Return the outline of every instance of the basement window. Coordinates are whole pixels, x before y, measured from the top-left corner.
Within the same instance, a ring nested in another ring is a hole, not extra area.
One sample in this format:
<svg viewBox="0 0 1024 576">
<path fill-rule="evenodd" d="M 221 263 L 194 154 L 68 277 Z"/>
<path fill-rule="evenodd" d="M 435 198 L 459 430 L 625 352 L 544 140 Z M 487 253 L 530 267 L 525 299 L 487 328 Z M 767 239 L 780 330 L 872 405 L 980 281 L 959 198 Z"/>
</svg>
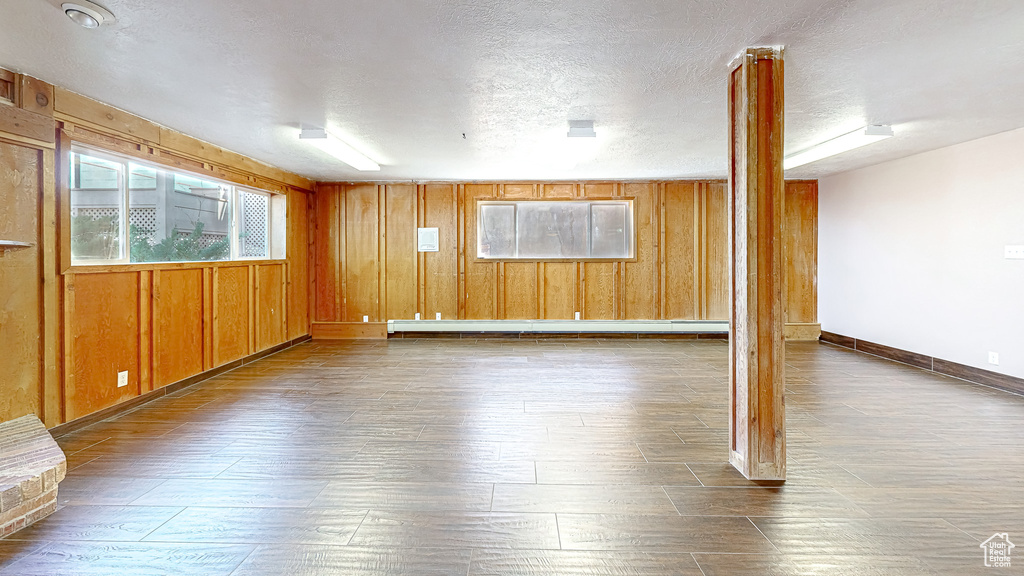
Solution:
<svg viewBox="0 0 1024 576">
<path fill-rule="evenodd" d="M 70 190 L 72 263 L 76 265 L 172 262 L 201 262 L 284 257 L 284 233 L 274 234 L 273 223 L 283 228 L 285 202 L 266 192 L 239 187 L 213 179 L 177 171 L 172 171 L 97 151 L 74 147 L 71 153 Z"/>
<path fill-rule="evenodd" d="M 478 259 L 505 260 L 622 260 L 634 258 L 633 212 L 631 200 L 551 201 L 530 200 L 520 201 L 487 201 L 478 201 L 477 254 Z"/>
</svg>

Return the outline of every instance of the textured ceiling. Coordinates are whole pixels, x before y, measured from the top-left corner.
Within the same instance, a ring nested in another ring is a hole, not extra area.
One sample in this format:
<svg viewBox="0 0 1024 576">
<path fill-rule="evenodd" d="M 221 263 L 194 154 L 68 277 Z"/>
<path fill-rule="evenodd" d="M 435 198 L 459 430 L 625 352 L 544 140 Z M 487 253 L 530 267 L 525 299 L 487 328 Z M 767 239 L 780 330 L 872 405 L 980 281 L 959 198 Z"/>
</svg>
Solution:
<svg viewBox="0 0 1024 576">
<path fill-rule="evenodd" d="M 375 0 L 353 1 L 321 0 L 104 0 L 119 22 L 91 31 L 76 26 L 60 12 L 58 0 L 0 0 L 0 65 L 44 79 L 215 144 L 318 180 L 487 179 L 556 179 L 724 177 L 726 166 L 726 83 L 729 61 L 746 46 L 784 45 L 786 53 L 786 148 L 788 153 L 868 123 L 893 124 L 898 137 L 847 154 L 787 172 L 787 177 L 817 177 L 1024 126 L 1024 3 L 1020 0 L 626 0 Z M 297 140 L 299 124 L 326 126 L 383 165 L 380 173 L 357 172 Z M 569 119 L 593 119 L 600 138 L 596 158 L 570 169 L 560 160 Z"/>
</svg>

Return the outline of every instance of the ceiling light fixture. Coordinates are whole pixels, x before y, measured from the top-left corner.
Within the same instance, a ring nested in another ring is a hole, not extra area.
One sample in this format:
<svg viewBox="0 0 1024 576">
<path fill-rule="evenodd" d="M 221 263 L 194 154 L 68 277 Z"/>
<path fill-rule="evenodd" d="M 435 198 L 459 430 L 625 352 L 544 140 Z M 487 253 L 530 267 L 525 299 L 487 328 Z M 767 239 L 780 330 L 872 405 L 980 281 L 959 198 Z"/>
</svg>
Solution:
<svg viewBox="0 0 1024 576">
<path fill-rule="evenodd" d="M 597 136 L 597 135 L 594 129 L 594 122 L 591 120 L 571 120 L 569 123 L 569 130 L 567 134 L 568 138 L 588 137 L 593 138 Z"/>
<path fill-rule="evenodd" d="M 66 15 L 77 24 L 86 28 L 96 28 L 105 24 L 111 24 L 117 20 L 111 12 L 103 7 L 88 0 L 77 0 L 74 2 L 65 2 L 60 5 Z"/>
<path fill-rule="evenodd" d="M 360 171 L 379 171 L 381 166 L 351 146 L 323 129 L 302 128 L 299 135 L 300 140 L 313 145 L 321 150 Z"/>
<path fill-rule="evenodd" d="M 596 158 L 598 150 L 598 142 L 593 120 L 569 120 L 569 128 L 566 140 L 556 145 L 549 155 L 547 160 L 559 168 L 568 170 L 575 168 L 578 164 L 591 162 Z"/>
<path fill-rule="evenodd" d="M 784 170 L 807 164 L 828 157 L 840 154 L 893 136 L 892 126 L 870 125 L 829 140 L 786 157 L 783 162 Z"/>
</svg>

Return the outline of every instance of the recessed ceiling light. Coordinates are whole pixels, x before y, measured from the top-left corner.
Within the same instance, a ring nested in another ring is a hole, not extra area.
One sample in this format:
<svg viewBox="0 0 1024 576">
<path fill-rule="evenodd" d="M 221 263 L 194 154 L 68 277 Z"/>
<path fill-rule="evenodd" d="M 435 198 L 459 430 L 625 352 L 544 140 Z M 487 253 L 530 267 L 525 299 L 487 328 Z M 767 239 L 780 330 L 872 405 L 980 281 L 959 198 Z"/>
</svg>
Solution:
<svg viewBox="0 0 1024 576">
<path fill-rule="evenodd" d="M 108 10 L 99 5 L 87 0 L 77 0 L 74 2 L 66 2 L 61 4 L 61 7 L 69 18 L 77 24 L 86 28 L 96 28 L 102 25 L 112 23 L 117 20 L 112 13 Z"/>
</svg>

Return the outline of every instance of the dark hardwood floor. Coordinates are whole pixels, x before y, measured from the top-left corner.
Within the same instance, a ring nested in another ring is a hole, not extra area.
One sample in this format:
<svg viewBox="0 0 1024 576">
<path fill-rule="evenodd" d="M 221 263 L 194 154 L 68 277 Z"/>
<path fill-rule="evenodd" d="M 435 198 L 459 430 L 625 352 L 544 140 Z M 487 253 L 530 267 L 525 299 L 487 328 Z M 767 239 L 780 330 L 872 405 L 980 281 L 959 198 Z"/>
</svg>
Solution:
<svg viewBox="0 0 1024 576">
<path fill-rule="evenodd" d="M 48 518 L 0 542 L 0 575 L 351 575 L 355 574 L 762 575 L 1024 574 L 1024 552 L 1012 569 L 984 568 L 980 544 L 997 531 L 1024 542 L 1024 398 L 824 344 L 790 344 L 787 349 L 788 482 L 782 487 L 760 487 L 745 480 L 727 464 L 727 346 L 724 341 L 424 339 L 363 342 L 311 341 L 58 439 L 69 459 L 69 472 L 59 491 L 60 510 Z"/>
</svg>

